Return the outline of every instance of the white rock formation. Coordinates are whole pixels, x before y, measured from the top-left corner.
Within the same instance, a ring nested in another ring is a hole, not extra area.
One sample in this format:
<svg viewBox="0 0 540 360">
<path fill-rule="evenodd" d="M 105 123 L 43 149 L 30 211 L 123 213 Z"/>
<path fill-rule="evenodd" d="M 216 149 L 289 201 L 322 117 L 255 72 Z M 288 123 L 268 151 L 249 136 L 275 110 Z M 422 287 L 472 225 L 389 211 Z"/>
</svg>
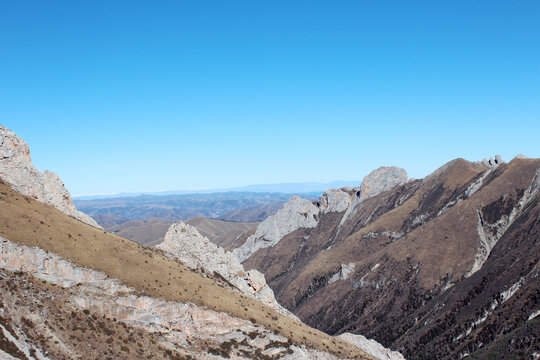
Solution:
<svg viewBox="0 0 540 360">
<path fill-rule="evenodd" d="M 324 214 L 331 212 L 341 212 L 346 210 L 349 206 L 353 197 L 351 193 L 354 189 L 350 188 L 350 192 L 344 191 L 346 189 L 328 189 L 325 193 L 320 196 L 319 201 L 320 211 Z"/>
<path fill-rule="evenodd" d="M 354 211 L 357 205 L 370 198 L 407 182 L 408 178 L 406 170 L 395 166 L 391 166 L 389 167 L 380 167 L 374 170 L 365 176 L 360 187 L 352 189 L 357 195 L 351 198 L 349 205 L 340 223 L 341 227 Z"/>
<path fill-rule="evenodd" d="M 338 358 L 330 354 L 302 346 L 292 345 L 288 348 L 266 346 L 272 342 L 287 343 L 287 338 L 246 320 L 189 303 L 173 302 L 141 295 L 134 289 L 121 284 L 119 280 L 111 278 L 101 272 L 82 267 L 57 255 L 38 248 L 21 245 L 0 237 L 0 269 L 23 272 L 69 290 L 69 302 L 79 309 L 88 309 L 94 314 L 104 315 L 143 329 L 162 335 L 162 345 L 173 348 L 179 346 L 189 350 L 193 341 L 203 341 L 210 344 L 223 343 L 232 339 L 247 344 L 247 354 L 257 349 L 267 356 L 279 354 L 282 359 L 306 359 L 317 360 Z M 15 343 L 19 349 L 29 355 L 28 347 L 25 343 L 10 341 Z M 38 352 L 36 359 L 47 359 Z M 192 355 L 199 359 L 201 354 L 194 353 Z M 245 359 L 237 354 L 232 358 Z M 258 334 L 254 339 L 247 334 Z M 222 357 L 207 357 L 218 360 Z M 0 351 L 0 360 L 4 354 Z M 6 332 L 2 326 L 0 331 Z"/>
<path fill-rule="evenodd" d="M 354 263 L 351 263 L 347 264 L 342 264 L 337 272 L 328 280 L 327 284 L 331 284 L 332 283 L 340 280 L 344 280 L 348 279 L 350 275 L 354 273 L 355 265 Z"/>
<path fill-rule="evenodd" d="M 363 200 L 370 198 L 407 182 L 408 178 L 406 170 L 395 166 L 388 167 L 380 167 L 374 170 L 365 177 L 364 178 L 360 187 L 358 190 L 358 197 Z"/>
<path fill-rule="evenodd" d="M 159 341 L 167 348 L 175 348 L 179 346 L 188 351 L 192 343 L 202 341 L 209 344 L 219 344 L 233 339 L 244 344 L 246 353 L 250 353 L 258 349 L 263 354 L 269 357 L 277 357 L 286 360 L 338 360 L 334 355 L 304 346 L 291 345 L 286 347 L 274 347 L 276 343 L 287 344 L 288 339 L 250 321 L 188 303 L 173 302 L 141 295 L 138 291 L 122 284 L 119 280 L 109 277 L 104 273 L 83 267 L 59 256 L 36 247 L 30 247 L 12 242 L 0 236 L 0 269 L 12 271 L 20 271 L 68 290 L 69 302 L 80 310 L 88 309 L 92 314 L 114 318 L 129 325 L 150 331 L 160 336 Z M 343 336 L 339 337 L 380 359 L 403 359 L 395 357 L 378 357 L 380 353 L 394 354 L 372 340 L 363 341 L 361 336 L 351 335 L 351 340 Z M 14 341 L 5 328 L 0 327 L 1 331 L 22 351 L 28 355 L 30 347 L 22 341 Z M 35 355 L 37 359 L 48 359 L 38 351 Z M 246 359 L 240 354 L 230 354 L 235 359 Z M 206 354 L 204 358 L 222 359 L 218 356 L 210 356 Z M 200 358 L 201 353 L 190 353 L 196 358 Z M 0 352 L 0 360 L 5 353 Z M 256 332 L 256 337 L 250 336 Z"/>
<path fill-rule="evenodd" d="M 256 270 L 245 271 L 243 266 L 234 255 L 213 243 L 199 233 L 195 227 L 186 224 L 182 222 L 177 222 L 171 226 L 166 234 L 163 242 L 155 247 L 166 252 L 171 257 L 192 269 L 201 271 L 211 276 L 215 273 L 219 274 L 243 293 L 256 298 L 280 313 L 291 318 L 297 319 L 297 317 L 279 305 L 276 300 L 272 289 L 267 285 L 263 274 Z"/>
<path fill-rule="evenodd" d="M 265 219 L 258 227 L 255 233 L 248 238 L 244 244 L 232 251 L 242 263 L 259 249 L 274 246 L 285 236 L 300 228 L 313 228 L 317 226 L 320 214 L 326 214 L 330 212 L 344 212 L 340 225 L 352 214 L 356 206 L 363 201 L 406 182 L 408 178 L 405 170 L 392 165 L 391 167 L 381 167 L 373 171 L 364 178 L 360 187 L 356 188 L 328 189 L 319 199 L 319 208 L 307 200 L 296 196 L 290 199 L 276 214 Z"/>
<path fill-rule="evenodd" d="M 508 215 L 504 215 L 494 223 L 490 224 L 483 220 L 483 215 L 480 209 L 477 210 L 477 230 L 479 238 L 479 245 L 477 250 L 472 268 L 464 277 L 469 277 L 479 270 L 480 270 L 490 254 L 492 250 L 500 239 L 517 218 L 521 215 L 523 210 L 526 206 L 540 191 L 540 167 L 536 171 L 533 179 L 516 205 Z"/>
<path fill-rule="evenodd" d="M 96 227 L 101 228 L 92 218 L 76 209 L 74 205 L 70 194 L 58 176 L 52 172 L 46 170 L 42 173 L 36 168 L 32 164 L 28 145 L 12 131 L 0 125 L 0 178 L 6 181 L 17 191 L 24 195 L 35 199 L 43 203 L 50 205 L 67 214 L 79 220 Z"/>
<path fill-rule="evenodd" d="M 275 214 L 269 217 L 259 224 L 254 234 L 249 237 L 243 245 L 233 250 L 233 254 L 242 262 L 258 250 L 262 248 L 270 247 L 275 245 L 285 236 L 300 228 L 313 228 L 317 225 L 319 212 L 319 208 L 311 203 L 309 200 L 303 199 L 295 195 Z"/>
<path fill-rule="evenodd" d="M 378 359 L 383 360 L 406 360 L 399 352 L 390 350 L 384 347 L 380 344 L 374 340 L 368 339 L 361 335 L 356 335 L 349 333 L 345 333 L 338 336 L 337 337 L 350 343 L 362 349 L 372 355 Z"/>
</svg>

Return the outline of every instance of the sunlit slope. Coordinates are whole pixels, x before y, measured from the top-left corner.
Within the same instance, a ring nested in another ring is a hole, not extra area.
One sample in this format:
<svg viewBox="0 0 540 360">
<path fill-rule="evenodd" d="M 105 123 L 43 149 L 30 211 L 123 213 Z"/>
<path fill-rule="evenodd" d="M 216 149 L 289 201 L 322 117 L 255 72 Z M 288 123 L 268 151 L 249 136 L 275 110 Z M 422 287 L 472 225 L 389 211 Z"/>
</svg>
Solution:
<svg viewBox="0 0 540 360">
<path fill-rule="evenodd" d="M 115 235 L 92 227 L 62 213 L 54 208 L 25 197 L 13 190 L 6 184 L 0 181 L 0 235 L 12 241 L 29 246 L 37 246 L 84 266 L 103 272 L 150 296 L 181 302 L 190 302 L 242 318 L 251 320 L 288 337 L 296 343 L 301 343 L 334 353 L 341 357 L 370 359 L 371 357 L 354 346 L 327 335 L 304 324 L 282 316 L 256 300 L 219 286 L 213 280 L 205 278 L 181 265 L 166 258 L 151 249 L 145 248 Z"/>
</svg>

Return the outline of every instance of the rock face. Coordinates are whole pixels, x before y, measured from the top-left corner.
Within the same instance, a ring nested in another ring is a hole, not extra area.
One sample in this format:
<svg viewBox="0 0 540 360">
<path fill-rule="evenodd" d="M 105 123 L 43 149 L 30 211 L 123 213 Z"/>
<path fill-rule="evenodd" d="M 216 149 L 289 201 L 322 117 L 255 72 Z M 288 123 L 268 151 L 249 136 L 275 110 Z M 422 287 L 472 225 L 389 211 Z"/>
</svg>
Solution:
<svg viewBox="0 0 540 360">
<path fill-rule="evenodd" d="M 276 214 L 269 217 L 262 222 L 257 228 L 254 234 L 249 237 L 243 245 L 233 250 L 233 253 L 241 262 L 259 249 L 273 246 L 278 242 L 286 235 L 300 228 L 314 228 L 317 224 L 317 217 L 320 209 L 308 200 L 295 196 L 288 201 Z"/>
<path fill-rule="evenodd" d="M 186 224 L 182 222 L 177 222 L 170 227 L 162 243 L 155 247 L 162 250 L 167 254 L 188 267 L 195 270 L 201 271 L 207 275 L 212 276 L 216 273 L 225 279 L 237 289 L 247 295 L 254 297 L 269 306 L 283 315 L 296 319 L 294 315 L 279 305 L 276 300 L 272 289 L 267 285 L 263 274 L 256 270 L 245 271 L 243 266 L 233 254 L 214 244 L 200 234 L 195 227 Z"/>
<path fill-rule="evenodd" d="M 374 170 L 364 178 L 357 194 L 359 198 L 364 199 L 370 198 L 404 183 L 407 182 L 408 178 L 406 170 L 395 166 L 391 166 L 389 167 L 380 167 Z"/>
<path fill-rule="evenodd" d="M 392 165 L 391 167 L 381 167 L 373 171 L 364 178 L 360 187 L 356 188 L 329 189 L 321 195 L 316 206 L 307 200 L 296 196 L 292 198 L 274 215 L 269 217 L 260 224 L 254 234 L 247 238 L 244 244 L 233 250 L 234 255 L 242 262 L 248 258 L 258 250 L 274 246 L 283 238 L 294 231 L 302 228 L 307 229 L 315 228 L 318 224 L 320 215 L 345 212 L 343 219 L 344 222 L 356 206 L 363 201 L 406 182 L 408 178 L 405 170 Z"/>
<path fill-rule="evenodd" d="M 0 125 L 0 178 L 10 183 L 14 189 L 22 194 L 54 207 L 67 214 L 79 220 L 96 227 L 100 228 L 98 224 L 89 216 L 77 210 L 74 205 L 70 194 L 58 176 L 52 172 L 46 170 L 42 173 L 32 165 L 29 148 L 27 144 L 12 131 Z"/>
<path fill-rule="evenodd" d="M 17 244 L 0 237 L 0 283 L 8 289 L 0 295 L 1 310 L 0 315 L 0 333 L 12 346 L 6 350 L 15 355 L 23 354 L 29 359 L 49 359 L 29 339 L 14 323 L 22 316 L 23 324 L 35 322 L 31 329 L 47 328 L 42 344 L 47 337 L 55 340 L 56 352 L 75 357 L 66 340 L 56 334 L 52 319 L 42 324 L 45 318 L 24 312 L 18 298 L 29 298 L 31 303 L 40 296 L 47 306 L 54 297 L 55 317 L 59 316 L 59 310 L 71 311 L 69 307 L 85 311 L 89 317 L 88 321 L 95 319 L 94 314 L 100 319 L 86 336 L 112 325 L 107 323 L 112 318 L 133 327 L 153 333 L 146 335 L 166 349 L 197 358 L 218 359 L 228 358 L 245 359 L 245 354 L 258 353 L 262 356 L 286 359 L 338 359 L 333 355 L 313 349 L 292 345 L 286 337 L 274 333 L 252 322 L 191 304 L 172 302 L 145 296 L 100 272 L 79 266 L 54 254 L 39 249 Z M 20 282 L 22 275 L 13 276 L 8 273 L 13 271 L 25 274 L 64 288 L 48 295 L 44 289 L 33 293 L 24 292 L 31 288 L 28 283 L 16 287 L 12 281 Z M 15 358 L 0 349 L 0 358 Z M 96 351 L 95 345 L 89 345 L 88 351 Z M 212 351 L 212 347 L 227 349 L 224 351 Z M 11 325 L 6 329 L 6 318 L 10 320 Z M 137 350 L 132 344 L 130 350 L 123 350 L 129 352 Z M 44 308 L 42 303 L 34 311 Z M 8 278 L 8 284 L 3 283 Z"/>
</svg>

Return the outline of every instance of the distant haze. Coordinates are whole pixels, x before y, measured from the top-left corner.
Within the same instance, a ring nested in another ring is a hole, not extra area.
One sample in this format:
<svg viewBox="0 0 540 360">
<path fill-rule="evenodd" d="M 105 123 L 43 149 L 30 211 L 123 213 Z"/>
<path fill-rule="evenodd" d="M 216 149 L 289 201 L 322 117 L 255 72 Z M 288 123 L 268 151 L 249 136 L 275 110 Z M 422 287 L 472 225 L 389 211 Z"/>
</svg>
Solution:
<svg viewBox="0 0 540 360">
<path fill-rule="evenodd" d="M 349 181 L 336 180 L 328 183 L 312 182 L 287 183 L 269 184 L 257 184 L 238 187 L 228 188 L 175 190 L 156 192 L 126 192 L 111 194 L 79 195 L 74 195 L 73 198 L 77 200 L 89 200 L 137 196 L 144 195 L 154 195 L 158 196 L 188 194 L 205 194 L 229 192 L 242 192 L 267 193 L 302 194 L 315 195 L 324 191 L 329 188 L 339 188 L 347 186 L 355 187 L 361 185 L 361 180 Z"/>
</svg>

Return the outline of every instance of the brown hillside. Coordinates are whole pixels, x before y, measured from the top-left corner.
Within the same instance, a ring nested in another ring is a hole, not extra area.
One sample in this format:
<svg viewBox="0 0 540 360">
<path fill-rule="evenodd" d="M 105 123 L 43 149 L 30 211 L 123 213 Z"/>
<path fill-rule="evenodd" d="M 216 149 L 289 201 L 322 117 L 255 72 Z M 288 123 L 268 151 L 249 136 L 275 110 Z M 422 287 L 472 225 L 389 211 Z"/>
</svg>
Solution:
<svg viewBox="0 0 540 360">
<path fill-rule="evenodd" d="M 37 246 L 84 266 L 101 271 L 150 296 L 173 301 L 190 302 L 245 319 L 250 319 L 290 338 L 295 342 L 308 344 L 345 357 L 371 358 L 356 347 L 327 335 L 306 325 L 280 315 L 256 300 L 219 286 L 209 278 L 205 278 L 181 265 L 162 256 L 154 251 L 117 236 L 84 224 L 48 206 L 25 197 L 14 191 L 6 183 L 0 182 L 0 235 L 12 241 L 29 246 Z"/>
<path fill-rule="evenodd" d="M 418 334 L 406 335 L 412 314 L 425 314 L 427 304 L 453 285 L 469 279 L 464 278 L 472 268 L 480 245 L 479 226 L 487 233 L 494 234 L 497 226 L 517 208 L 526 188 L 530 185 L 540 164 L 540 159 L 523 159 L 500 165 L 488 173 L 485 165 L 458 159 L 448 163 L 423 180 L 415 180 L 360 203 L 346 221 L 340 226 L 343 213 L 330 213 L 322 215 L 315 229 L 300 229 L 288 235 L 273 247 L 261 249 L 244 262 L 247 268 L 257 268 L 265 274 L 279 301 L 309 324 L 332 334 L 348 331 L 365 334 L 396 350 L 403 350 L 409 357 L 420 349 L 414 345 Z M 329 279 L 338 272 L 342 264 L 351 264 L 356 267 L 347 280 L 341 280 L 328 284 Z M 471 197 L 467 196 L 467 189 L 481 180 L 486 175 Z M 480 341 L 467 339 L 468 346 L 475 350 Z M 538 215 L 537 210 L 527 208 L 533 218 Z M 523 258 L 513 259 L 523 265 L 529 261 Z M 436 336 L 431 334 L 429 340 L 418 345 L 435 341 Z M 469 307 L 459 306 L 457 311 L 470 311 Z M 459 354 L 450 352 L 448 356 L 455 357 Z M 453 324 L 452 331 L 457 331 L 457 324 Z M 538 262 L 538 252 L 532 256 Z M 459 296 L 466 298 L 466 294 L 460 292 Z"/>
</svg>

